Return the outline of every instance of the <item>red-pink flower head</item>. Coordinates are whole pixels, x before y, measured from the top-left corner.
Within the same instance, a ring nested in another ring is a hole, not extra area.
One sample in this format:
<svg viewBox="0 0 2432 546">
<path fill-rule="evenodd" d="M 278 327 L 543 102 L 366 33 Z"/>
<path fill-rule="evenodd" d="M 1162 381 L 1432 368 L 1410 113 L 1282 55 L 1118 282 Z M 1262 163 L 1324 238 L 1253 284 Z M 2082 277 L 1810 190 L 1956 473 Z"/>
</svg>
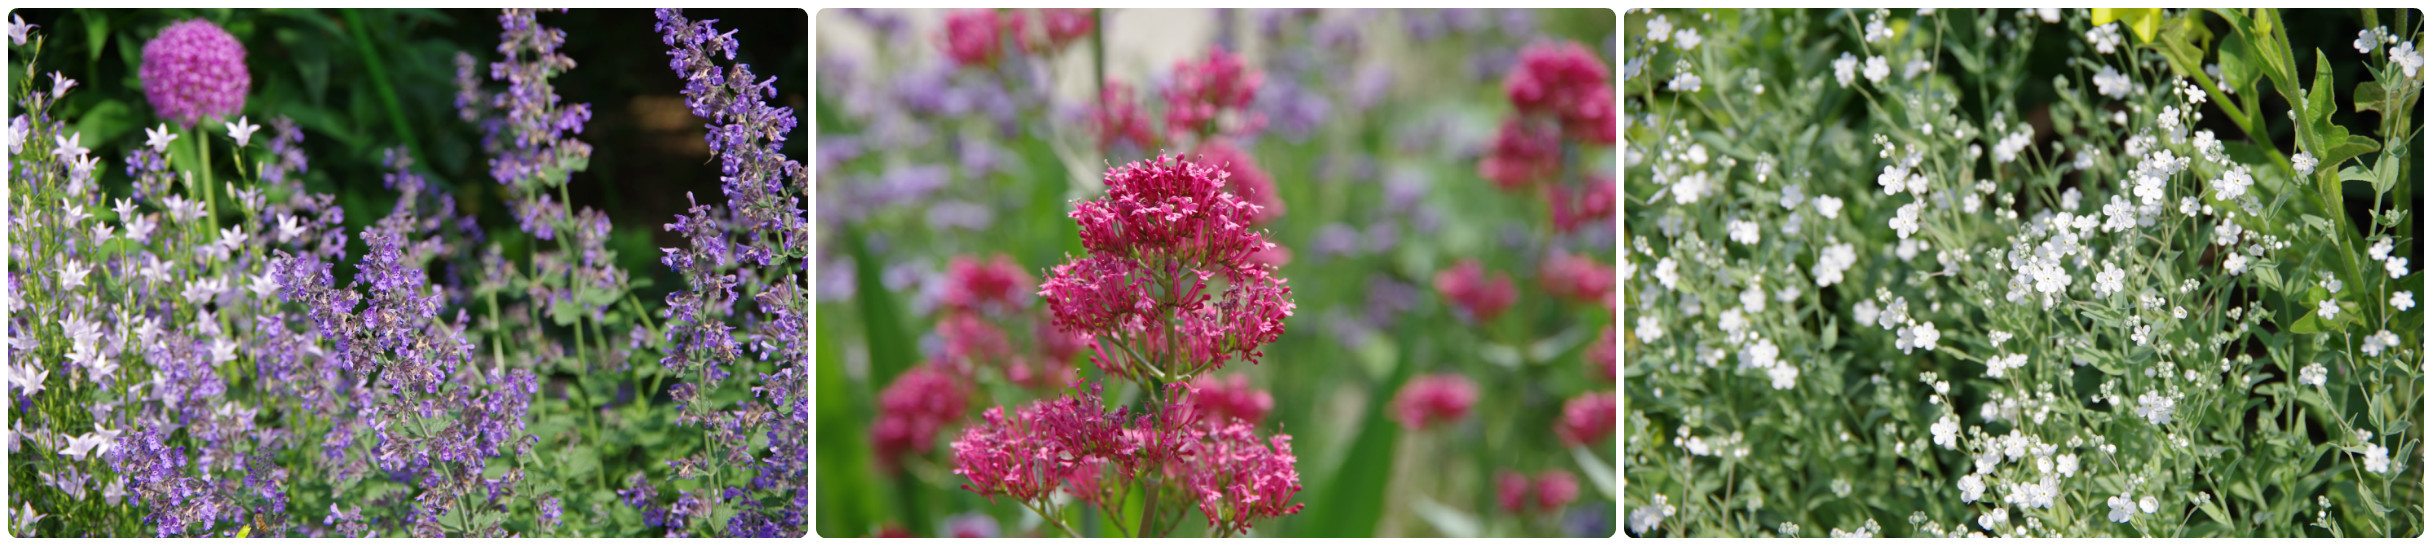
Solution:
<svg viewBox="0 0 2432 546">
<path fill-rule="evenodd" d="M 1294 311 L 1289 289 L 1270 267 L 1251 262 L 1252 254 L 1274 247 L 1262 232 L 1251 229 L 1248 223 L 1256 208 L 1226 189 L 1228 174 L 1220 169 L 1168 155 L 1110 170 L 1106 177 L 1108 191 L 1102 198 L 1077 203 L 1073 212 L 1087 256 L 1056 266 L 1039 291 L 1059 327 L 1097 337 L 1099 366 L 1121 377 L 1129 377 L 1131 365 L 1113 365 L 1111 351 L 1133 346 L 1148 363 L 1179 366 L 1174 374 L 1217 368 L 1233 356 L 1257 363 L 1261 346 L 1280 337 L 1284 320 Z"/>
<path fill-rule="evenodd" d="M 1550 114 L 1559 119 L 1565 131 L 1575 138 L 1594 143 L 1611 144 L 1615 141 L 1615 102 L 1605 62 L 1576 42 L 1566 41 L 1559 44 L 1537 44 L 1524 49 L 1520 62 L 1506 79 L 1506 92 L 1512 103 L 1524 114 Z"/>
<path fill-rule="evenodd" d="M 1555 227 L 1564 234 L 1575 232 L 1581 225 L 1611 218 L 1617 205 L 1618 199 L 1615 186 L 1610 176 L 1590 176 L 1584 185 L 1575 191 L 1560 184 L 1550 184 L 1546 186 L 1545 195 Z"/>
<path fill-rule="evenodd" d="M 1146 116 L 1139 107 L 1134 90 L 1130 85 L 1118 82 L 1107 81 L 1101 91 L 1101 100 L 1099 104 L 1089 109 L 1089 127 L 1099 138 L 1099 151 L 1108 151 L 1116 142 L 1128 142 L 1137 149 L 1143 151 L 1155 149 L 1158 143 L 1157 137 Z"/>
<path fill-rule="evenodd" d="M 1579 489 L 1575 477 L 1565 470 L 1551 469 L 1543 473 L 1535 482 L 1537 509 L 1549 513 L 1553 513 L 1568 505 L 1578 497 Z"/>
<path fill-rule="evenodd" d="M 1036 49 L 1048 51 L 1060 50 L 1092 32 L 1095 27 L 1094 8 L 1045 8 L 1040 10 L 1043 29 L 1045 33 L 1044 47 Z"/>
<path fill-rule="evenodd" d="M 954 310 L 947 313 L 938 323 L 936 331 L 944 346 L 944 360 L 950 363 L 953 369 L 964 374 L 970 373 L 975 364 L 999 362 L 1013 354 L 1013 348 L 1007 332 L 973 312 Z"/>
<path fill-rule="evenodd" d="M 947 15 L 942 35 L 943 48 L 949 57 L 961 66 L 979 66 L 992 64 L 997 58 L 1004 44 L 1005 35 L 1019 36 L 1022 20 L 1018 15 L 999 13 L 993 9 L 956 10 Z"/>
<path fill-rule="evenodd" d="M 1262 82 L 1263 74 L 1247 66 L 1242 58 L 1217 47 L 1211 50 L 1205 59 L 1195 63 L 1187 59 L 1177 63 L 1163 94 L 1168 106 L 1166 117 L 1168 133 L 1178 135 L 1207 135 L 1223 132 L 1209 125 L 1226 112 L 1240 112 L 1252 102 Z M 1248 121 L 1251 126 L 1258 125 L 1258 119 Z"/>
<path fill-rule="evenodd" d="M 1533 488 L 1532 480 L 1526 475 L 1510 469 L 1498 470 L 1496 477 L 1497 497 L 1499 506 L 1506 512 L 1517 513 L 1529 508 L 1528 501 Z"/>
<path fill-rule="evenodd" d="M 245 64 L 246 50 L 234 37 L 217 25 L 200 18 L 175 23 L 161 30 L 158 35 L 144 45 L 139 75 L 146 98 L 160 117 L 190 128 L 205 118 L 235 116 L 242 108 L 250 88 L 250 74 Z"/>
<path fill-rule="evenodd" d="M 1210 140 L 1200 146 L 1201 159 L 1203 163 L 1215 165 L 1229 173 L 1229 186 L 1234 194 L 1260 208 L 1249 217 L 1252 224 L 1263 224 L 1284 214 L 1284 206 L 1272 177 L 1259 166 L 1255 159 L 1232 143 L 1230 139 L 1218 138 Z"/>
<path fill-rule="evenodd" d="M 1521 191 L 1554 177 L 1561 171 L 1562 166 L 1560 133 L 1554 126 L 1521 118 L 1511 118 L 1501 127 L 1485 155 L 1479 161 L 1479 175 L 1496 183 L 1504 191 Z"/>
<path fill-rule="evenodd" d="M 1585 393 L 1566 402 L 1560 418 L 1555 427 L 1555 431 L 1565 446 L 1574 446 L 1600 441 L 1614 433 L 1617 419 L 1616 415 L 1617 401 L 1613 392 Z"/>
<path fill-rule="evenodd" d="M 925 453 L 931 450 L 938 432 L 943 426 L 959 420 L 967 404 L 965 391 L 953 374 L 928 366 L 919 366 L 900 374 L 881 392 L 879 402 L 880 412 L 872 431 L 873 440 L 882 465 L 895 469 L 903 456 L 910 453 Z"/>
<path fill-rule="evenodd" d="M 1048 360 L 1058 365 L 1068 365 L 1073 357 L 1090 344 L 1092 338 L 1086 334 L 1067 330 L 1042 315 L 1034 323 L 1034 335 L 1038 340 L 1039 351 Z"/>
<path fill-rule="evenodd" d="M 1548 293 L 1566 301 L 1585 304 L 1602 305 L 1609 301 L 1613 287 L 1615 275 L 1614 269 L 1586 256 L 1574 255 L 1557 250 L 1539 269 L 1539 281 Z"/>
<path fill-rule="evenodd" d="M 1516 290 L 1508 274 L 1497 273 L 1490 283 L 1479 264 L 1475 259 L 1465 259 L 1449 269 L 1438 273 L 1434 279 L 1435 288 L 1455 304 L 1462 308 L 1479 324 L 1490 323 L 1515 301 L 1517 296 Z"/>
<path fill-rule="evenodd" d="M 1598 338 L 1585 352 L 1585 358 L 1592 377 L 1603 380 L 1617 380 L 1616 358 L 1617 346 L 1616 331 L 1613 325 L 1607 325 L 1600 334 Z"/>
<path fill-rule="evenodd" d="M 1224 527 L 1236 533 L 1248 533 L 1257 521 L 1299 513 L 1304 504 L 1290 502 L 1301 488 L 1295 465 L 1297 460 L 1291 449 L 1289 435 L 1277 434 L 1266 442 L 1260 442 L 1248 423 L 1235 423 L 1214 429 L 1195 448 L 1197 456 L 1183 474 L 1183 487 L 1199 500 L 1199 506 L 1211 528 Z"/>
<path fill-rule="evenodd" d="M 1133 462 L 1126 439 L 1124 410 L 1105 411 L 1098 388 L 1093 387 L 1087 394 L 1033 402 L 1008 419 L 1002 408 L 988 408 L 980 425 L 965 429 L 960 439 L 952 443 L 956 468 L 952 471 L 970 481 L 962 487 L 993 500 L 1001 494 L 1025 502 L 1043 498 L 1081 470 L 1103 461 Z"/>
<path fill-rule="evenodd" d="M 1271 412 L 1274 401 L 1269 392 L 1251 387 L 1247 375 L 1235 374 L 1221 380 L 1205 374 L 1192 382 L 1198 392 L 1193 401 L 1198 404 L 1203 419 L 1218 425 L 1237 420 L 1253 425 L 1259 424 Z"/>
<path fill-rule="evenodd" d="M 1406 383 L 1393 402 L 1393 417 L 1407 429 L 1418 430 L 1432 425 L 1457 422 L 1466 416 L 1477 397 L 1475 385 L 1464 376 L 1453 373 L 1420 376 Z"/>
<path fill-rule="evenodd" d="M 996 254 L 990 262 L 982 263 L 969 256 L 957 256 L 950 263 L 940 301 L 951 309 L 978 310 L 992 306 L 1002 309 L 1008 309 L 1015 306 L 1015 299 L 1024 292 L 1032 289 L 1035 281 L 1027 272 L 1006 255 Z"/>
</svg>

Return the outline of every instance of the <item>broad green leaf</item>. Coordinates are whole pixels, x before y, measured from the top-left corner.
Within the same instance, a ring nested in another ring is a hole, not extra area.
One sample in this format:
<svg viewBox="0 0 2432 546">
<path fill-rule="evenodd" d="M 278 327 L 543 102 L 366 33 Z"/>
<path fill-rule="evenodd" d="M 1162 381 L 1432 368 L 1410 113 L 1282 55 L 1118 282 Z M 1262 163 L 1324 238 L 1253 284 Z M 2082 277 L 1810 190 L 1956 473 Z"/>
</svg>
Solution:
<svg viewBox="0 0 2432 546">
<path fill-rule="evenodd" d="M 1298 517 L 1306 527 L 1297 535 L 1315 537 L 1372 537 L 1384 509 L 1390 502 L 1386 495 L 1402 427 L 1385 417 L 1387 403 L 1418 366 L 1411 363 L 1416 351 L 1406 347 L 1400 353 L 1396 367 L 1389 379 L 1373 386 L 1360 421 L 1361 425 L 1349 448 L 1335 465 L 1318 496 L 1327 502 L 1310 504 Z M 1418 321 L 1408 321 L 1395 338 L 1402 340 L 1421 339 L 1415 331 Z"/>
<path fill-rule="evenodd" d="M 2162 16 L 2160 8 L 2133 8 L 2131 9 L 2120 9 L 2122 19 L 2127 27 L 2131 30 L 2143 41 L 2151 41 L 2159 30 L 2162 22 Z"/>
<path fill-rule="evenodd" d="M 2342 137 L 2339 141 L 2332 141 L 2332 145 L 2322 153 L 2320 160 L 2323 166 L 2337 165 L 2351 158 L 2379 150 L 2379 142 L 2367 136 L 2347 134 L 2346 130 L 2334 125 L 2330 135 Z"/>
<path fill-rule="evenodd" d="M 2252 90 L 2256 79 L 2260 76 L 2259 69 L 2253 61 L 2254 53 L 2244 33 L 2233 31 L 2223 38 L 2219 50 L 2219 63 L 2225 87 L 2235 91 L 2241 102 L 2252 101 Z"/>
</svg>

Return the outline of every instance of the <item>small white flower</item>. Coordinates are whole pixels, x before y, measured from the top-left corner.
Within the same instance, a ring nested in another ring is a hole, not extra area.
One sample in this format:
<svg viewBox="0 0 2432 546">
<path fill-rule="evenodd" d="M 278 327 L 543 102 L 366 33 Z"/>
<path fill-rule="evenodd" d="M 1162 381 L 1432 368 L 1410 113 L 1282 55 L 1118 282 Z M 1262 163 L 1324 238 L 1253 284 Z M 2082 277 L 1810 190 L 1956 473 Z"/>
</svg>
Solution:
<svg viewBox="0 0 2432 546">
<path fill-rule="evenodd" d="M 2352 42 L 2353 47 L 2360 53 L 2371 54 L 2378 48 L 2381 42 L 2380 29 L 2364 29 L 2359 31 L 2357 39 Z"/>
<path fill-rule="evenodd" d="M 2093 45 L 2097 51 L 2103 54 L 2113 54 L 2123 42 L 2123 37 L 2120 31 L 2120 23 L 2110 23 L 2088 30 L 2085 34 L 2087 41 Z"/>
<path fill-rule="evenodd" d="M 8 36 L 14 45 L 24 45 L 28 39 L 28 31 L 37 25 L 30 25 L 25 23 L 20 16 L 12 14 L 10 23 L 8 29 Z"/>
<path fill-rule="evenodd" d="M 1994 529 L 1996 525 L 2004 524 L 2008 523 L 2009 517 L 2006 508 L 1997 507 L 1991 512 L 1979 516 L 1978 521 L 1978 525 L 1982 528 L 1989 531 Z"/>
<path fill-rule="evenodd" d="M 1705 172 L 1700 171 L 1684 176 L 1672 185 L 1671 189 L 1676 204 L 1681 205 L 1693 204 L 1703 197 L 1704 193 L 1709 190 L 1709 177 Z"/>
<path fill-rule="evenodd" d="M 1966 502 L 1974 502 L 1982 498 L 1985 487 L 1983 480 L 1978 474 L 1968 474 L 1959 479 L 1957 485 L 1961 492 L 1961 501 Z"/>
<path fill-rule="evenodd" d="M 2416 77 L 2423 64 L 2423 56 L 2416 50 L 2412 41 L 2407 41 L 2390 48 L 2388 54 L 2390 61 L 2399 65 L 2403 73 L 2408 77 Z"/>
<path fill-rule="evenodd" d="M 2387 448 L 2376 444 L 2367 444 L 2365 451 L 2365 469 L 2369 472 L 2385 474 L 2389 473 L 2390 461 Z"/>
<path fill-rule="evenodd" d="M 1758 224 L 1752 221 L 1738 220 L 1727 221 L 1727 231 L 1730 239 L 1745 245 L 1754 245 L 1758 243 L 1761 235 Z"/>
<path fill-rule="evenodd" d="M 2133 516 L 2135 505 L 2126 492 L 2118 496 L 2107 499 L 2110 510 L 2108 516 L 2110 520 L 2116 523 L 2128 523 Z"/>
<path fill-rule="evenodd" d="M 2377 239 L 2368 249 L 2368 254 L 2374 261 L 2381 261 L 2386 259 L 2394 248 L 2393 242 L 2388 237 L 2377 238 Z"/>
<path fill-rule="evenodd" d="M 1839 213 L 1843 205 L 1843 201 L 1837 197 L 1829 196 L 1817 196 L 1813 201 L 1816 209 L 1819 214 L 1828 219 L 1837 219 Z"/>
<path fill-rule="evenodd" d="M 53 152 L 54 156 L 63 163 L 69 163 L 90 153 L 90 149 L 78 146 L 82 134 L 78 132 L 66 137 L 54 137 L 56 148 Z"/>
<path fill-rule="evenodd" d="M 1740 301 L 1748 313 L 1762 313 L 1766 307 L 1765 293 L 1757 284 L 1751 283 L 1740 295 Z"/>
<path fill-rule="evenodd" d="M 2214 181 L 2214 188 L 2218 196 L 2224 200 L 2235 200 L 2244 195 L 2249 187 L 2253 184 L 2254 180 L 2242 167 L 2233 167 L 2232 169 L 2224 173 L 2219 180 Z"/>
<path fill-rule="evenodd" d="M 2117 293 L 2123 289 L 2125 272 L 2107 259 L 2103 264 L 2104 269 L 2095 276 L 2094 290 L 2100 295 L 2107 296 Z"/>
<path fill-rule="evenodd" d="M 2314 157 L 2307 153 L 2301 152 L 2291 158 L 2293 168 L 2301 175 L 2311 175 L 2318 165 L 2318 160 Z"/>
<path fill-rule="evenodd" d="M 180 136 L 173 132 L 163 123 L 157 129 L 151 128 L 146 128 L 147 140 L 147 145 L 158 152 L 165 152 L 168 145 Z"/>
<path fill-rule="evenodd" d="M 279 287 L 269 272 L 251 276 L 251 282 L 247 288 L 260 298 L 266 298 L 275 293 Z"/>
<path fill-rule="evenodd" d="M 2242 253 L 2233 252 L 2225 259 L 2224 264 L 2227 270 L 2234 276 L 2241 274 L 2247 269 L 2248 262 L 2246 256 Z"/>
<path fill-rule="evenodd" d="M 2057 470 L 2061 475 L 2066 476 L 2073 477 L 2079 466 L 2079 457 L 2072 453 L 2070 454 L 2063 454 L 2057 457 Z"/>
<path fill-rule="evenodd" d="M 2327 368 L 2319 363 L 2312 363 L 2301 369 L 2298 375 L 2298 380 L 2301 385 L 2320 386 L 2325 385 L 2327 378 Z M 2368 337 L 2368 346 L 2371 341 Z"/>
<path fill-rule="evenodd" d="M 1870 83 L 1878 83 L 1890 74 L 1890 68 L 1885 58 L 1878 56 L 1870 56 L 1867 60 L 1864 68 L 1863 74 Z"/>
<path fill-rule="evenodd" d="M 1796 382 L 1799 372 L 1795 367 L 1785 363 L 1768 369 L 1768 373 L 1772 381 L 1772 386 L 1777 390 L 1787 390 L 1795 387 Z"/>
<path fill-rule="evenodd" d="M 2393 294 L 2389 300 L 2389 304 L 2401 311 L 2409 310 L 2415 306 L 2415 303 L 2411 291 L 2400 291 Z"/>
<path fill-rule="evenodd" d="M 1907 239 L 1920 228 L 1918 217 L 1922 207 L 1921 203 L 1913 202 L 1899 208 L 1894 218 L 1889 221 L 1889 226 L 1895 230 L 1902 239 Z"/>
<path fill-rule="evenodd" d="M 2155 513 L 2159 508 L 2159 504 L 2157 499 L 2151 495 L 2147 495 L 2138 501 L 2138 506 L 2141 511 L 2148 514 Z"/>
<path fill-rule="evenodd" d="M 1786 210 L 1795 210 L 1806 199 L 1803 193 L 1801 186 L 1794 184 L 1783 188 L 1780 192 L 1779 205 Z"/>
<path fill-rule="evenodd" d="M 225 339 L 214 339 L 211 346 L 211 361 L 214 365 L 232 361 L 236 359 L 236 351 L 239 347 L 238 343 Z"/>
<path fill-rule="evenodd" d="M 1657 264 L 1654 273 L 1661 285 L 1668 290 L 1676 287 L 1678 277 L 1677 272 L 1678 264 L 1672 257 L 1663 257 Z"/>
<path fill-rule="evenodd" d="M 45 389 L 45 384 L 49 371 L 43 367 L 38 358 L 30 358 L 18 365 L 8 366 L 8 384 L 17 389 L 26 396 L 32 396 L 38 394 Z"/>
<path fill-rule="evenodd" d="M 2233 222 L 2225 221 L 2215 227 L 2214 240 L 2215 245 L 2226 247 L 2235 245 L 2244 231 L 2243 227 Z"/>
<path fill-rule="evenodd" d="M 2138 405 L 2135 410 L 2139 417 L 2144 418 L 2154 425 L 2165 425 L 2171 422 L 2175 408 L 2176 399 L 2165 396 L 2151 390 L 2149 390 L 2137 399 Z"/>
<path fill-rule="evenodd" d="M 1858 59 L 1852 53 L 1844 52 L 1842 56 L 1832 62 L 1836 81 L 1841 85 L 1846 87 L 1852 84 L 1857 74 Z"/>
<path fill-rule="evenodd" d="M 1679 46 L 1685 50 L 1691 50 L 1696 49 L 1703 40 L 1694 28 L 1684 28 L 1677 31 L 1675 38 Z"/>
<path fill-rule="evenodd" d="M 1665 15 L 1658 15 L 1647 23 L 1646 28 L 1650 39 L 1659 42 L 1669 41 L 1673 28 Z"/>
<path fill-rule="evenodd" d="M 2116 99 L 2125 99 L 2132 91 L 2134 83 L 2123 73 L 2110 66 L 2104 66 L 2092 79 L 2099 94 Z"/>
<path fill-rule="evenodd" d="M 1942 447 L 1956 449 L 1957 435 L 1959 431 L 1959 423 L 1955 416 L 1945 415 L 1940 421 L 1929 427 L 1935 444 Z M 1966 483 L 1963 478 L 1962 484 Z"/>
<path fill-rule="evenodd" d="M 1669 89 L 1676 92 L 1695 92 L 1702 89 L 1702 80 L 1695 73 L 1685 71 L 1680 73 L 1667 84 Z"/>
<path fill-rule="evenodd" d="M 2318 314 L 2325 320 L 2335 319 L 2340 310 L 2335 299 L 2326 299 L 2318 303 Z"/>
<path fill-rule="evenodd" d="M 2036 8 L 2036 12 L 2038 17 L 2047 23 L 2059 23 L 2061 20 L 2061 8 Z"/>
<path fill-rule="evenodd" d="M 2398 347 L 2401 341 L 2396 335 L 2385 329 L 2367 337 L 2364 343 L 2364 352 L 2371 356 L 2378 357 L 2383 350 L 2394 349 Z"/>
<path fill-rule="evenodd" d="M 1649 503 L 1643 504 L 1633 509 L 1629 515 L 1628 525 L 1633 533 L 1637 533 L 1642 535 L 1659 524 L 1666 517 L 1676 512 L 1675 507 L 1669 506 L 1664 495 L 1656 494 Z"/>
<path fill-rule="evenodd" d="M 2384 264 L 2390 279 L 2398 279 L 2406 276 L 2409 272 L 2408 264 L 2410 259 L 2403 257 L 2392 256 Z"/>
<path fill-rule="evenodd" d="M 279 213 L 275 232 L 278 242 L 286 243 L 304 235 L 304 231 L 297 218 L 289 213 Z"/>
<path fill-rule="evenodd" d="M 91 269 L 79 260 L 69 259 L 64 262 L 59 270 L 61 286 L 64 289 L 72 289 L 85 286 L 85 278 Z"/>
<path fill-rule="evenodd" d="M 1893 36 L 1893 33 L 1889 27 L 1882 19 L 1873 19 L 1868 22 L 1863 35 L 1863 39 L 1868 43 L 1878 43 Z"/>
<path fill-rule="evenodd" d="M 249 123 L 247 117 L 241 116 L 237 122 L 224 122 L 229 136 L 237 142 L 237 146 L 241 147 L 246 146 L 252 134 L 261 128 L 259 125 Z"/>
<path fill-rule="evenodd" d="M 1940 335 L 1935 325 L 1930 322 L 1921 322 L 1910 328 L 1911 345 L 1916 349 L 1930 350 L 1936 347 Z"/>
</svg>

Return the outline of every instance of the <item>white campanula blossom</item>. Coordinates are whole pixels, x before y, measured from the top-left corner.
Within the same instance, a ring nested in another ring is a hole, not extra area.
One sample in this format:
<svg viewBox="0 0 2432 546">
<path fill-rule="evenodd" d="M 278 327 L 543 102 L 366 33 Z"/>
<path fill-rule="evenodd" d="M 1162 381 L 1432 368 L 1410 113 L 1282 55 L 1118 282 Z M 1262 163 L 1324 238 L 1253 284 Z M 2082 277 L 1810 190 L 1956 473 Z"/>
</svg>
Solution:
<svg viewBox="0 0 2432 546">
<path fill-rule="evenodd" d="M 2301 152 L 2291 158 L 2292 165 L 2296 172 L 2301 175 L 2311 175 L 2318 165 L 2318 160 L 2313 156 L 2307 153 Z"/>
<path fill-rule="evenodd" d="M 85 278 L 92 270 L 82 262 L 74 259 L 67 259 L 59 269 L 60 286 L 64 289 L 72 289 L 85 286 Z"/>
<path fill-rule="evenodd" d="M 159 125 L 157 129 L 153 128 L 146 128 L 147 140 L 146 144 L 157 152 L 166 152 L 169 144 L 178 138 L 177 134 L 169 130 L 165 123 Z"/>
<path fill-rule="evenodd" d="M 2423 57 L 2416 49 L 2412 41 L 2405 41 L 2388 49 L 2388 56 L 2391 62 L 2398 65 L 2406 76 L 2411 78 L 2417 76 L 2423 64 Z"/>
<path fill-rule="evenodd" d="M 2319 363 L 2310 363 L 2298 372 L 2298 382 L 2303 385 L 2316 386 L 2323 386 L 2326 382 L 2328 369 Z M 2370 341 L 2368 337 L 2368 346 Z"/>
<path fill-rule="evenodd" d="M 53 155 L 63 163 L 70 163 L 88 154 L 91 150 L 80 146 L 81 132 L 77 132 L 65 137 L 54 137 L 56 146 Z"/>
<path fill-rule="evenodd" d="M 262 128 L 257 124 L 250 124 L 247 117 L 241 116 L 239 120 L 234 122 L 224 122 L 229 136 L 236 141 L 238 147 L 243 147 L 247 145 L 252 134 Z"/>
<path fill-rule="evenodd" d="M 2126 99 L 2132 91 L 2134 85 L 2127 75 L 2110 66 L 2105 66 L 2091 79 L 2099 94 L 2116 99 Z"/>
<path fill-rule="evenodd" d="M 2389 304 L 2400 311 L 2405 311 L 2413 308 L 2415 304 L 2411 291 L 2400 291 L 2393 294 L 2389 300 Z"/>
<path fill-rule="evenodd" d="M 1896 231 L 1900 238 L 1906 239 L 1920 229 L 1919 218 L 1923 203 L 1913 202 L 1899 208 L 1895 216 L 1889 220 L 1889 226 Z"/>
<path fill-rule="evenodd" d="M 1832 62 L 1835 79 L 1841 85 L 1846 87 L 1852 84 L 1857 74 L 1858 59 L 1851 52 L 1845 52 L 1839 58 Z"/>
<path fill-rule="evenodd" d="M 1883 56 L 1870 56 L 1867 60 L 1864 68 L 1863 74 L 1870 83 L 1878 83 L 1890 73 L 1889 64 Z"/>
</svg>

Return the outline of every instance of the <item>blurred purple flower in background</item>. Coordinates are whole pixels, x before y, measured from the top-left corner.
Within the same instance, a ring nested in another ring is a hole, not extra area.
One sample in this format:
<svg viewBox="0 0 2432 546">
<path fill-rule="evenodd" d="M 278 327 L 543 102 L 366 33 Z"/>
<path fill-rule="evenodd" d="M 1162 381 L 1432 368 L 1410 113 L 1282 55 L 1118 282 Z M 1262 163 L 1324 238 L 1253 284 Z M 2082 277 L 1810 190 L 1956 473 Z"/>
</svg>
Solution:
<svg viewBox="0 0 2432 546">
<path fill-rule="evenodd" d="M 246 50 L 236 39 L 216 24 L 199 18 L 171 24 L 144 45 L 139 73 L 146 98 L 162 118 L 177 122 L 182 127 L 191 128 L 199 121 L 209 118 L 234 116 L 241 110 L 251 86 L 251 76 L 245 64 Z"/>
</svg>

